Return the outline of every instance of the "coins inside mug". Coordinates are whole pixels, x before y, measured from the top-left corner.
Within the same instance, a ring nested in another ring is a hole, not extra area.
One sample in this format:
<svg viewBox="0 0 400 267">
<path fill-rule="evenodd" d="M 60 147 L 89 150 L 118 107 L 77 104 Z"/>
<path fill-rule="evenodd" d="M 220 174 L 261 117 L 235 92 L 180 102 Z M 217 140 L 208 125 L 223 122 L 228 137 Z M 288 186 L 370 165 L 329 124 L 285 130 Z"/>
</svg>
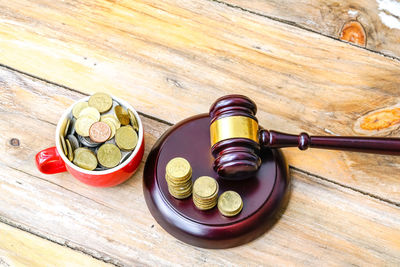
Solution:
<svg viewBox="0 0 400 267">
<path fill-rule="evenodd" d="M 73 150 L 74 150 L 80 147 L 80 144 L 78 140 L 74 135 L 71 134 L 67 136 L 67 138 L 69 141 L 71 145 Z"/>
<path fill-rule="evenodd" d="M 89 170 L 94 170 L 98 164 L 97 159 L 94 153 L 90 150 L 86 148 L 80 148 L 76 149 L 74 153 L 74 158 L 73 163 L 78 166 L 84 169 Z"/>
<path fill-rule="evenodd" d="M 79 102 L 75 104 L 72 110 L 72 112 L 73 116 L 77 119 L 79 116 L 80 112 L 84 109 L 88 107 L 88 102 Z"/>
<path fill-rule="evenodd" d="M 61 133 L 60 137 L 60 141 L 62 149 L 62 150 L 64 153 L 66 157 L 68 154 L 67 148 L 66 144 L 65 139 L 62 135 Z"/>
<path fill-rule="evenodd" d="M 113 144 L 104 144 L 98 149 L 97 154 L 98 162 L 103 166 L 107 168 L 112 168 L 116 166 L 120 163 L 121 157 L 121 152 L 117 146 Z"/>
<path fill-rule="evenodd" d="M 91 140 L 98 143 L 102 143 L 108 140 L 111 135 L 111 129 L 109 125 L 104 122 L 94 122 L 90 127 L 89 132 L 89 136 Z"/>
<path fill-rule="evenodd" d="M 114 108 L 115 112 L 116 115 L 118 119 L 122 125 L 128 125 L 130 122 L 130 118 L 128 112 L 121 106 L 119 105 Z"/>
<path fill-rule="evenodd" d="M 78 134 L 84 137 L 88 137 L 89 135 L 89 130 L 92 124 L 93 124 L 98 121 L 92 117 L 88 116 L 82 116 L 78 118 L 75 124 L 75 129 Z"/>
<path fill-rule="evenodd" d="M 67 155 L 68 159 L 72 162 L 73 160 L 74 154 L 73 156 L 73 151 L 72 146 L 69 140 L 70 139 L 65 139 L 66 144 L 67 148 Z"/>
<path fill-rule="evenodd" d="M 137 133 L 139 129 L 138 123 L 134 114 L 130 109 L 127 109 L 130 119 L 130 122 L 133 128 Z"/>
<path fill-rule="evenodd" d="M 110 110 L 113 104 L 112 98 L 107 94 L 105 93 L 96 93 L 91 96 L 90 97 L 88 101 L 88 106 L 96 108 L 101 114 Z"/>
<path fill-rule="evenodd" d="M 69 160 L 79 167 L 89 170 L 100 171 L 115 167 L 128 159 L 131 155 L 138 142 L 138 134 L 135 130 L 139 131 L 138 121 L 133 111 L 122 106 L 107 94 L 101 93 L 96 93 L 90 97 L 88 102 L 78 102 L 72 107 L 72 112 L 63 123 L 63 127 L 60 132 L 60 140 L 62 148 Z M 61 138 L 63 134 L 66 135 L 63 141 Z"/>
<path fill-rule="evenodd" d="M 98 110 L 95 108 L 90 106 L 82 110 L 79 114 L 78 119 L 82 117 L 90 117 L 94 119 L 95 121 L 99 121 L 100 119 L 100 114 Z"/>
<path fill-rule="evenodd" d="M 63 131 L 63 135 L 65 138 L 67 134 L 70 126 L 71 121 L 68 117 L 67 119 L 64 132 Z"/>
<path fill-rule="evenodd" d="M 136 146 L 138 142 L 138 136 L 131 126 L 123 126 L 116 131 L 115 137 L 115 141 L 118 147 L 123 150 L 133 150 Z"/>
</svg>

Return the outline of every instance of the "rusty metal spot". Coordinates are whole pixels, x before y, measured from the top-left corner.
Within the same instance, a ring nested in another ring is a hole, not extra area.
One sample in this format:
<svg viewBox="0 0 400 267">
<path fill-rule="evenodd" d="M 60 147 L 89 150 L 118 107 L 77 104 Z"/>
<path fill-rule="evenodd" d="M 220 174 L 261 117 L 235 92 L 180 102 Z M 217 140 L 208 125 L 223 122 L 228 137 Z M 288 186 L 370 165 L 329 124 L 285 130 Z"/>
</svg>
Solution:
<svg viewBox="0 0 400 267">
<path fill-rule="evenodd" d="M 340 35 L 340 39 L 346 41 L 362 46 L 366 46 L 366 35 L 365 31 L 363 27 L 358 21 L 352 20 L 347 22 L 343 25 Z"/>
<path fill-rule="evenodd" d="M 400 108 L 393 108 L 395 109 L 391 109 L 381 110 L 370 114 L 365 117 L 360 124 L 360 128 L 364 129 L 365 130 L 381 130 L 392 126 L 396 124 L 400 123 Z"/>
<path fill-rule="evenodd" d="M 10 141 L 10 145 L 15 146 L 19 146 L 20 144 L 20 143 L 19 139 L 15 138 L 12 138 Z"/>
</svg>

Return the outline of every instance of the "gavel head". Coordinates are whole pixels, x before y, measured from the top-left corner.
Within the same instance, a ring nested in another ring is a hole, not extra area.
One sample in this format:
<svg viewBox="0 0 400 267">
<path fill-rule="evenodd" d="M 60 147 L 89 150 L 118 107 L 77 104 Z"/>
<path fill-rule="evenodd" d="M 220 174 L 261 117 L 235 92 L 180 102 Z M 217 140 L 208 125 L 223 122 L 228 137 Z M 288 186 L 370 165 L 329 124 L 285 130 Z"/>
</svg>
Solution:
<svg viewBox="0 0 400 267">
<path fill-rule="evenodd" d="M 211 107 L 209 114 L 211 119 L 210 126 L 211 152 L 215 158 L 213 167 L 220 177 L 232 180 L 240 180 L 252 177 L 261 165 L 261 160 L 259 156 L 260 150 L 258 131 L 258 121 L 255 116 L 257 109 L 256 105 L 253 101 L 246 97 L 241 95 L 228 95 L 218 99 Z"/>
</svg>

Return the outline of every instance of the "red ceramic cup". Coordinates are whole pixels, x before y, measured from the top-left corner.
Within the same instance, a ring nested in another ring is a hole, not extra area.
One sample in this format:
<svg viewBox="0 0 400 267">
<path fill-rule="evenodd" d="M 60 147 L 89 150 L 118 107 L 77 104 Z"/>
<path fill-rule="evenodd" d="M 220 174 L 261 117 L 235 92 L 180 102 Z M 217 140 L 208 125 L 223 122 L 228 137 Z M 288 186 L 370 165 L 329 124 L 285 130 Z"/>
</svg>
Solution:
<svg viewBox="0 0 400 267">
<path fill-rule="evenodd" d="M 143 126 L 140 117 L 133 107 L 123 100 L 113 97 L 113 99 L 125 108 L 132 110 L 137 120 L 139 126 L 138 143 L 131 155 L 121 164 L 111 169 L 99 171 L 91 171 L 83 169 L 75 165 L 67 159 L 63 152 L 60 141 L 60 132 L 67 118 L 72 118 L 72 109 L 76 102 L 66 110 L 60 119 L 57 125 L 55 142 L 56 146 L 45 149 L 39 152 L 36 156 L 36 163 L 38 170 L 45 174 L 53 174 L 67 171 L 80 181 L 91 186 L 102 187 L 109 187 L 117 185 L 125 181 L 131 177 L 138 167 L 144 154 L 144 137 Z M 78 101 L 79 102 L 88 101 L 89 96 Z"/>
</svg>

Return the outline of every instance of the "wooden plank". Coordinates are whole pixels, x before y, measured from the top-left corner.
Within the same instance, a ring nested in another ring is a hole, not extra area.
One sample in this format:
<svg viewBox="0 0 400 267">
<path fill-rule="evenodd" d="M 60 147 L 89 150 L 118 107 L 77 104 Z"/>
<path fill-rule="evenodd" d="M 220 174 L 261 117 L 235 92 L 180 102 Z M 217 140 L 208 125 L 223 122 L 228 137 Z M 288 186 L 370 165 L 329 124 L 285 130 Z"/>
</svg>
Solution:
<svg viewBox="0 0 400 267">
<path fill-rule="evenodd" d="M 0 20 L 2 24 L 0 31 L 0 62 L 15 68 L 86 93 L 106 91 L 129 100 L 137 109 L 145 113 L 174 123 L 191 115 L 206 112 L 216 97 L 230 93 L 241 93 L 251 96 L 259 106 L 259 122 L 266 128 L 295 133 L 306 130 L 311 134 L 353 135 L 358 134 L 376 134 L 376 131 L 359 132 L 355 126 L 364 115 L 377 109 L 390 107 L 399 103 L 400 77 L 400 62 L 328 38 L 215 2 L 201 1 L 117 1 L 76 1 L 72 3 L 42 0 L 34 2 L 20 0 L 0 3 Z M 400 171 L 400 158 L 396 157 L 313 150 L 305 153 L 289 149 L 285 153 L 291 166 L 319 175 L 336 182 L 399 204 L 400 192 L 397 179 L 393 174 Z M 398 136 L 398 119 L 394 118 L 394 129 L 379 131 L 386 135 Z"/>
<path fill-rule="evenodd" d="M 33 267 L 38 266 L 100 266 L 112 266 L 111 264 L 107 264 L 82 253 L 57 244 L 33 235 L 21 230 L 14 228 L 3 223 L 0 223 L 0 266 L 8 267 L 11 266 L 29 266 Z"/>
<path fill-rule="evenodd" d="M 70 248 L 78 248 L 84 252 L 118 265 L 135 265 L 170 266 L 184 263 L 188 265 L 269 265 L 277 266 L 300 265 L 306 266 L 317 265 L 323 262 L 329 265 L 356 264 L 394 265 L 400 263 L 400 208 L 374 198 L 297 171 L 291 173 L 292 180 L 291 199 L 288 206 L 275 226 L 267 233 L 255 241 L 237 248 L 222 250 L 207 250 L 188 246 L 172 237 L 160 228 L 147 210 L 143 196 L 141 179 L 143 167 L 129 180 L 120 186 L 109 188 L 92 188 L 80 183 L 68 174 L 45 176 L 35 169 L 33 158 L 37 151 L 54 144 L 53 135 L 58 115 L 71 103 L 83 95 L 0 68 L 1 85 L 0 104 L 0 156 L 3 160 L 0 164 L 0 219 L 62 244 L 67 243 Z M 146 153 L 168 126 L 142 116 L 146 134 Z M 18 138 L 20 145 L 15 147 L 9 143 L 12 138 Z"/>
<path fill-rule="evenodd" d="M 400 58 L 400 3 L 396 0 L 356 0 L 340 1 L 330 0 L 318 1 L 306 0 L 302 1 L 288 0 L 284 1 L 274 0 L 270 1 L 262 0 L 223 0 L 222 2 L 270 17 L 292 23 L 298 26 L 338 39 L 340 38 L 343 27 L 348 21 L 359 21 L 366 32 L 366 48 L 394 57 Z M 359 32 L 352 31 L 353 35 Z"/>
</svg>

